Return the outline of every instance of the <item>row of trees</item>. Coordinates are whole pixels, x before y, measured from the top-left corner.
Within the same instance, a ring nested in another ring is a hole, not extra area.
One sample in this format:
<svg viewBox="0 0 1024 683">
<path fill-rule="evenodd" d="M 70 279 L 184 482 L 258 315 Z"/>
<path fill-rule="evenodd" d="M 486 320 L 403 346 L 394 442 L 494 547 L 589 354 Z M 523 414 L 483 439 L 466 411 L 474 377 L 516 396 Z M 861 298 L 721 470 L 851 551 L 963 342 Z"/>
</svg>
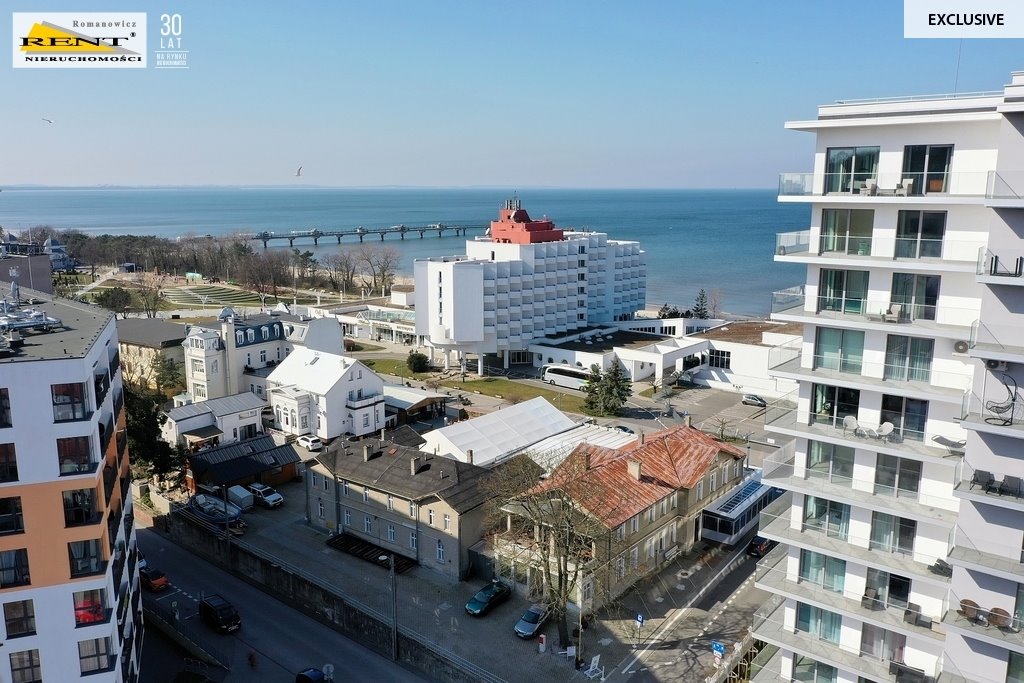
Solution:
<svg viewBox="0 0 1024 683">
<path fill-rule="evenodd" d="M 707 293 L 702 287 L 696 296 L 694 306 L 690 309 L 680 309 L 666 303 L 659 309 L 658 317 L 662 319 L 674 318 L 714 319 L 720 317 L 723 295 L 720 289 L 713 289 Z"/>
</svg>

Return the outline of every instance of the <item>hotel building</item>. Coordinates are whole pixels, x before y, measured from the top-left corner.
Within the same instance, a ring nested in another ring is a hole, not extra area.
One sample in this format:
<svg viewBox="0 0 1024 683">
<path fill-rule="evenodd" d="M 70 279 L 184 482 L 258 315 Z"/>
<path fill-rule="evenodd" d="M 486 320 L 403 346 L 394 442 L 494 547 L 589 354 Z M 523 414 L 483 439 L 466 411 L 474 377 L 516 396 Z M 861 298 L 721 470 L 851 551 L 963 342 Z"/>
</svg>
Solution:
<svg viewBox="0 0 1024 683">
<path fill-rule="evenodd" d="M 1014 440 L 983 418 L 994 376 L 970 356 L 982 357 L 981 330 L 1014 324 L 1006 316 L 1024 303 L 1007 278 L 978 274 L 979 269 L 1014 267 L 1024 222 L 1017 216 L 1024 203 L 1009 189 L 1024 161 L 1024 117 L 1019 103 L 1024 74 L 1014 74 L 1014 84 L 997 93 L 842 102 L 820 107 L 816 120 L 789 122 L 786 128 L 816 133 L 814 172 L 782 174 L 779 200 L 811 204 L 810 230 L 778 235 L 775 261 L 806 264 L 805 283 L 773 295 L 773 319 L 804 324 L 802 340 L 776 348 L 770 374 L 799 382 L 798 391 L 766 409 L 766 430 L 794 440 L 764 461 L 764 481 L 788 492 L 761 516 L 761 535 L 782 542 L 758 567 L 756 584 L 773 595 L 755 617 L 754 636 L 778 649 L 754 680 L 843 681 L 1021 680 L 1005 673 L 1024 649 L 1022 636 L 980 628 L 960 616 L 962 597 L 1007 610 L 1010 625 L 1018 599 L 1024 506 L 1019 497 L 971 489 L 971 465 L 1000 472 L 1021 472 L 1020 460 L 1012 458 Z M 1015 546 L 1007 568 L 992 561 L 1005 543 Z M 993 253 L 989 233 L 1001 233 L 999 253 Z M 1003 382 L 998 383 L 999 403 L 1009 402 Z M 989 340 L 1004 350 L 1008 337 Z"/>
<path fill-rule="evenodd" d="M 637 242 L 610 240 L 605 233 L 560 230 L 547 218 L 532 220 L 517 198 L 506 202 L 497 221 L 492 221 L 488 235 L 467 241 L 465 256 L 418 259 L 414 262 L 416 330 L 432 353 L 440 351 L 448 368 L 453 351 L 460 362 L 465 363 L 467 354 L 475 354 L 482 374 L 484 354 L 500 354 L 506 368 L 512 363 L 531 363 L 535 360 L 529 349 L 531 342 L 552 334 L 561 336 L 613 321 L 629 320 L 644 307 L 646 296 L 646 272 L 644 254 Z"/>
<path fill-rule="evenodd" d="M 124 682 L 137 680 L 143 635 L 125 424 L 124 397 L 114 316 L 102 309 L 31 292 L 44 300 L 30 310 L 9 301 L 0 320 L 3 331 L 20 330 L 21 337 L 0 348 L 0 598 L 4 621 L 3 648 L 0 655 L 0 681 L 77 681 Z"/>
</svg>

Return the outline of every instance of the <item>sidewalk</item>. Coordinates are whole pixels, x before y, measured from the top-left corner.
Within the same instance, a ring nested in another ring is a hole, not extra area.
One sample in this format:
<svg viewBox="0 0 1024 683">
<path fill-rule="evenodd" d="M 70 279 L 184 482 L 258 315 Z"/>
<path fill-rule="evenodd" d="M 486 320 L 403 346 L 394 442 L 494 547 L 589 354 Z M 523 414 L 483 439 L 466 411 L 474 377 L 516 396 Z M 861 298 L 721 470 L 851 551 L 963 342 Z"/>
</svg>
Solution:
<svg viewBox="0 0 1024 683">
<path fill-rule="evenodd" d="M 513 636 L 512 627 L 530 603 L 517 595 L 482 619 L 466 615 L 462 606 L 483 583 L 479 578 L 460 583 L 450 581 L 425 566 L 419 566 L 398 577 L 398 621 L 401 629 L 419 636 L 507 681 L 553 681 L 584 680 L 569 658 L 557 655 L 557 626 L 550 622 L 546 627 L 548 653 L 539 654 L 537 640 L 524 641 Z M 703 551 L 703 544 L 697 544 L 701 550 L 677 558 L 660 573 L 639 583 L 584 631 L 583 658 L 587 663 L 597 654 L 608 678 L 632 657 L 637 640 L 636 614 L 644 614 L 645 620 L 640 645 L 659 639 L 658 629 L 672 620 L 704 586 L 709 586 L 723 566 L 724 553 L 720 550 Z M 383 615 L 390 616 L 391 610 L 387 571 L 325 546 L 326 536 L 307 527 L 302 517 L 304 490 L 300 483 L 279 487 L 289 502 L 280 510 L 260 510 L 248 516 L 249 530 L 240 541 L 291 564 L 296 565 L 336 586 L 341 593 Z"/>
</svg>

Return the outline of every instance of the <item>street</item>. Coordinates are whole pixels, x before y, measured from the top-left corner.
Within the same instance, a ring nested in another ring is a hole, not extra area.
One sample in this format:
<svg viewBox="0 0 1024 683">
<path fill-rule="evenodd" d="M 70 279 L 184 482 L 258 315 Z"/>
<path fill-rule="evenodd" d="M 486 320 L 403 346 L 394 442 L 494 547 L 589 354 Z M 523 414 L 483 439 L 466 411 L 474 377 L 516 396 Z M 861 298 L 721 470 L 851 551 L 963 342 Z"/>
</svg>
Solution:
<svg viewBox="0 0 1024 683">
<path fill-rule="evenodd" d="M 150 566 L 166 570 L 172 585 L 163 592 L 145 594 L 146 599 L 156 601 L 169 608 L 176 602 L 180 616 L 209 638 L 210 644 L 229 657 L 231 672 L 222 680 L 254 683 L 291 681 L 295 673 L 311 666 L 321 668 L 326 662 L 335 665 L 335 680 L 370 680 L 414 682 L 422 679 L 253 587 L 165 539 L 151 529 L 138 529 L 138 545 L 145 553 Z M 242 618 L 242 629 L 230 635 L 219 635 L 198 620 L 197 607 L 202 594 L 219 593 L 237 608 Z M 148 635 L 142 658 L 142 680 L 155 683 L 172 680 L 177 671 L 166 670 L 166 647 L 148 657 Z M 256 667 L 250 667 L 247 657 L 251 651 L 256 651 Z"/>
</svg>

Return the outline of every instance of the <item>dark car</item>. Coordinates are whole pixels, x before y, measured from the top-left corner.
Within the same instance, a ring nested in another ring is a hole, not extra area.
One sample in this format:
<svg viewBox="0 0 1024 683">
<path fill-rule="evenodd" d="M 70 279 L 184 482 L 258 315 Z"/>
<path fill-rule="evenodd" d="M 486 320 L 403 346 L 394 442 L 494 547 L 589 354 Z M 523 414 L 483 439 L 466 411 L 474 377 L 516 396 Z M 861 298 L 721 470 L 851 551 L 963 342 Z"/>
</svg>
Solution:
<svg viewBox="0 0 1024 683">
<path fill-rule="evenodd" d="M 207 597 L 199 603 L 199 614 L 202 621 L 218 631 L 224 633 L 231 632 L 239 629 L 241 624 L 240 616 L 233 606 L 221 596 L 215 594 Z"/>
<path fill-rule="evenodd" d="M 514 627 L 514 632 L 518 637 L 526 639 L 536 636 L 546 622 L 550 614 L 544 604 L 534 604 L 528 609 Z"/>
<path fill-rule="evenodd" d="M 777 541 L 770 540 L 759 536 L 755 536 L 750 543 L 747 550 L 748 554 L 757 557 L 763 557 L 774 548 L 778 544 Z"/>
<path fill-rule="evenodd" d="M 325 673 L 321 670 L 316 668 L 310 668 L 296 674 L 295 683 L 320 683 L 328 680 Z"/>
<path fill-rule="evenodd" d="M 767 401 L 758 395 L 750 394 L 745 394 L 742 399 L 742 404 L 747 405 L 754 406 L 763 408 L 767 408 Z"/>
<path fill-rule="evenodd" d="M 627 434 L 635 434 L 633 429 L 625 425 L 615 425 L 614 429 L 615 429 Z"/>
<path fill-rule="evenodd" d="M 164 573 L 158 569 L 147 567 L 139 569 L 140 584 L 147 590 L 157 592 L 165 589 L 170 585 L 169 581 Z"/>
<path fill-rule="evenodd" d="M 474 616 L 483 616 L 495 606 L 504 601 L 511 595 L 511 590 L 509 586 L 499 581 L 493 581 L 475 594 L 465 606 L 466 612 Z"/>
</svg>

